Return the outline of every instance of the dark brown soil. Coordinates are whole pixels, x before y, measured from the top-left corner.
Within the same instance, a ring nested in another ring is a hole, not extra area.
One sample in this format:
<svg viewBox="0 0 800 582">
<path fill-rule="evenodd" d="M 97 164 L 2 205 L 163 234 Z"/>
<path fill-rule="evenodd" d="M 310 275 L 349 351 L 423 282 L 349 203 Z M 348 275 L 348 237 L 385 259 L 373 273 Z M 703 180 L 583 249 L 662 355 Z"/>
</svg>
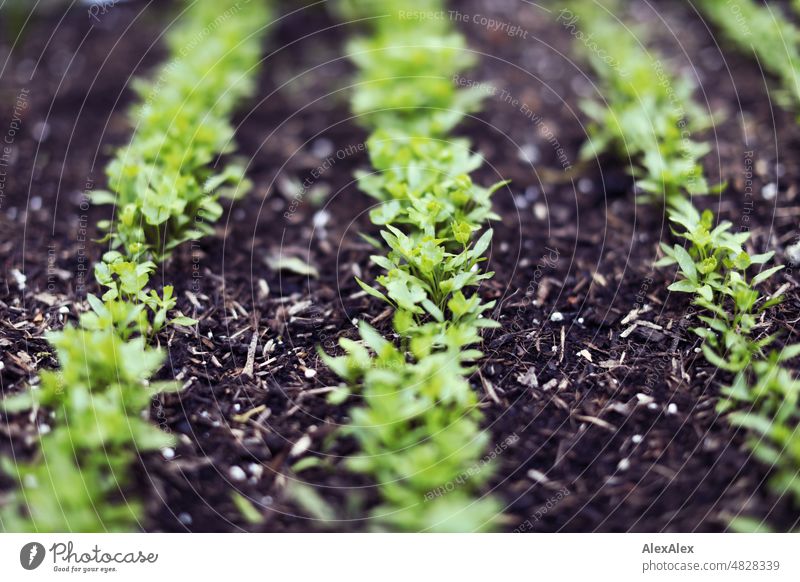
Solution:
<svg viewBox="0 0 800 582">
<path fill-rule="evenodd" d="M 767 468 L 752 460 L 742 437 L 714 411 L 721 377 L 699 355 L 685 298 L 665 292 L 674 273 L 654 268 L 658 241 L 670 237 L 661 209 L 636 202 L 625 162 L 609 158 L 580 165 L 577 152 L 585 139 L 585 119 L 575 104 L 597 92 L 554 14 L 517 0 L 468 0 L 457 10 L 519 25 L 528 35 L 512 37 L 469 21 L 459 23 L 482 62 L 468 77 L 499 88 L 462 130 L 488 159 L 479 181 L 513 180 L 494 199 L 499 214 L 490 267 L 497 275 L 481 289 L 482 296 L 499 300 L 495 316 L 504 326 L 485 336 L 486 357 L 472 383 L 480 394 L 493 444 L 519 437 L 497 460 L 490 492 L 505 501 L 508 531 L 723 531 L 731 517 L 743 515 L 765 520 L 778 531 L 797 527 L 800 511 L 766 491 Z M 239 117 L 238 143 L 256 187 L 250 196 L 230 206 L 214 237 L 184 246 L 158 275 L 178 288 L 181 310 L 201 320 L 196 333 L 177 328 L 159 339 L 170 355 L 161 376 L 182 380 L 186 389 L 153 403 L 152 418 L 180 438 L 174 457 L 146 456 L 136 489 L 149 500 L 147 531 L 358 531 L 377 493 L 368 481 L 343 469 L 342 458 L 356 450 L 353 443 L 334 434 L 358 399 L 334 407 L 325 397 L 337 380 L 318 360 L 316 345 L 333 350 L 339 337 L 355 337 L 354 317 L 388 327 L 385 307 L 360 292 L 353 275 L 370 280 L 377 272 L 359 232 L 375 233 L 365 214 L 372 202 L 352 184 L 353 169 L 367 166 L 362 132 L 349 116 L 347 101 L 351 66 L 341 57 L 343 41 L 355 31 L 317 8 L 289 16 L 276 25 L 256 98 Z M 6 131 L 22 88 L 28 97 L 0 210 L 0 358 L 0 387 L 6 394 L 25 389 L 39 369 L 57 365 L 42 334 L 76 319 L 92 279 L 80 273 L 101 254 L 92 225 L 108 212 L 81 205 L 84 190 L 103 186 L 103 168 L 111 148 L 130 136 L 124 113 L 131 96 L 125 88 L 132 73 L 145 74 L 164 56 L 157 39 L 169 21 L 163 4 L 119 4 L 93 26 L 84 8 L 46 17 L 29 27 L 5 60 L 13 42 L 2 36 L 2 132 Z M 800 130 L 792 116 L 775 107 L 757 65 L 727 50 L 723 58 L 702 22 L 681 3 L 658 3 L 659 14 L 637 1 L 628 16 L 658 25 L 658 47 L 702 84 L 697 96 L 725 115 L 705 137 L 716 146 L 706 165 L 712 179 L 731 183 L 722 198 L 705 202 L 736 224 L 752 227 L 754 249 L 785 249 L 796 237 L 800 167 L 795 158 Z M 0 426 L 0 454 L 26 457 L 35 450 L 36 425 L 27 415 L 16 415 Z M 800 309 L 795 273 L 788 268 L 772 283 L 792 285 L 771 326 L 792 330 Z M 270 269 L 265 259 L 280 252 L 307 260 L 319 273 L 318 279 Z M 339 521 L 321 523 L 303 500 L 304 484 L 312 486 L 332 508 Z M 755 205 L 745 223 L 744 176 L 746 151 L 753 151 Z M 232 501 L 232 491 L 239 491 L 263 511 L 263 523 L 247 523 Z M 292 465 L 312 455 L 321 463 L 296 475 Z M 297 184 L 309 179 L 314 188 L 292 207 Z M 778 196 L 765 199 L 761 188 L 777 182 Z M 330 155 L 336 162 L 313 176 Z M 22 290 L 15 269 L 27 277 Z"/>
</svg>

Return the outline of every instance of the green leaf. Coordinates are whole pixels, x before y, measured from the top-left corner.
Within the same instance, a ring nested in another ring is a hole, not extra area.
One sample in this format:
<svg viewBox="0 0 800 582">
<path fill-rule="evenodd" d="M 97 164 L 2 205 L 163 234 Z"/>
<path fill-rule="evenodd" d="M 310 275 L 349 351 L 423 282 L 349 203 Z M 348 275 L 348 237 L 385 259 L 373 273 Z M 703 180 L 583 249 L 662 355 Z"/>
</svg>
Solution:
<svg viewBox="0 0 800 582">
<path fill-rule="evenodd" d="M 743 271 L 750 267 L 751 263 L 750 256 L 744 251 L 737 254 L 733 262 L 735 268 L 739 270 Z"/>
<path fill-rule="evenodd" d="M 193 318 L 186 316 L 179 316 L 170 320 L 171 325 L 172 324 L 185 326 L 190 327 L 200 322 Z"/>
<path fill-rule="evenodd" d="M 675 258 L 678 263 L 680 268 L 684 275 L 691 281 L 697 281 L 697 273 L 694 261 L 686 250 L 681 245 L 675 245 L 673 248 Z"/>
<path fill-rule="evenodd" d="M 393 318 L 393 326 L 396 332 L 402 335 L 407 333 L 417 325 L 411 312 L 401 309 L 397 309 Z"/>
<path fill-rule="evenodd" d="M 97 205 L 112 205 L 116 204 L 117 200 L 117 196 L 113 193 L 109 191 L 105 190 L 94 190 L 89 193 L 89 197 L 92 204 Z"/>
<path fill-rule="evenodd" d="M 677 281 L 668 286 L 668 290 L 678 292 L 694 293 L 698 291 L 698 287 L 696 283 L 686 279 Z"/>
<path fill-rule="evenodd" d="M 249 500 L 237 491 L 232 491 L 231 496 L 233 503 L 244 518 L 249 524 L 261 524 L 264 520 L 263 516 Z"/>
<path fill-rule="evenodd" d="M 775 251 L 770 251 L 765 253 L 754 255 L 750 257 L 751 264 L 763 264 L 767 262 L 775 255 Z"/>
<path fill-rule="evenodd" d="M 379 240 L 375 238 L 364 233 L 359 233 L 359 236 L 366 242 L 372 246 L 377 249 L 381 249 L 383 246 Z"/>
<path fill-rule="evenodd" d="M 786 346 L 778 353 L 780 354 L 778 360 L 782 362 L 788 361 L 800 355 L 800 343 L 790 345 Z"/>
<path fill-rule="evenodd" d="M 702 350 L 705 358 L 712 364 L 722 369 L 730 371 L 736 371 L 734 366 L 714 352 L 709 345 L 704 343 L 702 346 Z"/>
<path fill-rule="evenodd" d="M 30 390 L 28 391 L 8 397 L 0 401 L 0 408 L 9 413 L 16 413 L 29 410 L 33 407 L 36 402 L 36 400 Z"/>
<path fill-rule="evenodd" d="M 493 230 L 489 229 L 482 235 L 471 250 L 470 256 L 475 257 L 479 257 L 483 255 L 490 245 L 493 234 Z"/>
<path fill-rule="evenodd" d="M 287 487 L 286 492 L 305 513 L 314 518 L 321 521 L 332 521 L 335 517 L 333 510 L 323 498 L 312 488 L 297 481 L 294 481 Z"/>
<path fill-rule="evenodd" d="M 697 288 L 697 293 L 702 296 L 705 300 L 709 301 L 713 301 L 713 292 L 710 286 L 707 284 Z"/>
<path fill-rule="evenodd" d="M 751 286 L 756 286 L 770 278 L 773 275 L 785 267 L 783 265 L 779 265 L 765 270 L 754 276 L 751 282 Z"/>
<path fill-rule="evenodd" d="M 330 392 L 327 397 L 327 401 L 331 404 L 337 406 L 343 404 L 347 399 L 350 396 L 351 392 L 348 388 L 344 387 L 338 387 Z"/>
<path fill-rule="evenodd" d="M 422 300 L 421 304 L 430 315 L 434 317 L 435 320 L 441 323 L 444 322 L 444 315 L 440 309 L 429 299 L 426 298 Z"/>
<path fill-rule="evenodd" d="M 395 264 L 387 258 L 379 255 L 373 255 L 369 257 L 374 263 L 382 268 L 387 272 L 392 270 L 396 268 Z"/>
<path fill-rule="evenodd" d="M 358 326 L 361 337 L 366 345 L 370 348 L 377 354 L 381 354 L 386 346 L 390 345 L 390 342 L 385 339 L 378 333 L 376 329 L 364 321 L 360 321 Z"/>
<path fill-rule="evenodd" d="M 471 237 L 472 229 L 468 223 L 462 221 L 458 221 L 453 223 L 452 228 L 454 235 L 454 237 L 459 244 L 466 245 Z"/>
<path fill-rule="evenodd" d="M 295 463 L 291 466 L 291 470 L 296 473 L 299 473 L 310 468 L 319 467 L 322 463 L 322 458 L 312 456 L 308 456 L 301 459 Z"/>
<path fill-rule="evenodd" d="M 363 282 L 362 280 L 355 276 L 356 281 L 361 288 L 369 295 L 376 298 L 386 302 L 390 304 L 393 304 L 386 295 Z"/>
</svg>

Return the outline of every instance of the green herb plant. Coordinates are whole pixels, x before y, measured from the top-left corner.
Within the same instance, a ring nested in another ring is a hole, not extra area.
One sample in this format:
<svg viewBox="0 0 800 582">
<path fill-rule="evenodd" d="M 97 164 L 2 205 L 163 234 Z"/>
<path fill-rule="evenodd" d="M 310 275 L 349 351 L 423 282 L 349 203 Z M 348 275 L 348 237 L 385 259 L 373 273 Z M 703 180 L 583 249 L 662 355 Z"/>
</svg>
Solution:
<svg viewBox="0 0 800 582">
<path fill-rule="evenodd" d="M 87 296 L 91 310 L 81 316 L 79 325 L 46 335 L 59 359 L 60 369 L 40 373 L 41 387 L 2 401 L 7 413 L 43 408 L 51 411 L 52 431 L 40 431 L 40 450 L 29 464 L 19 464 L 3 458 L 3 468 L 18 479 L 21 487 L 0 505 L 0 527 L 7 531 L 129 531 L 140 527 L 144 508 L 127 494 L 139 455 L 173 444 L 174 438 L 146 420 L 146 411 L 154 395 L 178 389 L 176 382 L 152 382 L 164 359 L 163 351 L 147 343 L 167 324 L 195 324 L 186 316 L 170 317 L 176 302 L 172 286 L 164 286 L 160 293 L 148 286 L 153 272 L 179 243 L 211 232 L 210 223 L 223 212 L 218 200 L 230 187 L 244 192 L 242 169 L 232 165 L 217 173 L 209 168 L 218 155 L 232 151 L 233 130 L 229 120 L 235 106 L 251 93 L 260 56 L 261 32 L 269 21 L 268 3 L 221 0 L 213 3 L 193 2 L 184 10 L 177 26 L 166 36 L 172 59 L 156 73 L 157 82 L 137 82 L 137 90 L 143 105 L 133 108 L 138 129 L 130 143 L 119 150 L 106 169 L 111 192 L 95 192 L 93 202 L 117 204 L 116 219 L 103 223 L 111 248 L 93 270 L 98 284 L 105 290 L 101 297 Z"/>
<path fill-rule="evenodd" d="M 686 131 L 706 128 L 710 119 L 691 101 L 692 85 L 668 72 L 637 42 L 637 36 L 647 38 L 644 30 L 635 36 L 612 16 L 616 3 L 595 4 L 573 2 L 569 9 L 589 31 L 600 48 L 622 68 L 612 67 L 595 53 L 587 55 L 600 81 L 608 106 L 593 101 L 585 104 L 586 113 L 596 122 L 590 127 L 590 141 L 583 154 L 590 157 L 610 148 L 632 160 L 637 187 L 644 193 L 646 200 L 663 204 L 679 244 L 660 244 L 664 255 L 656 266 L 678 266 L 678 280 L 667 287 L 671 291 L 692 294 L 694 304 L 705 310 L 693 332 L 703 339 L 702 350 L 707 362 L 731 374 L 734 382 L 722 388 L 718 410 L 727 414 L 731 423 L 753 430 L 749 443 L 755 455 L 775 468 L 771 483 L 778 495 L 791 494 L 800 504 L 800 440 L 795 429 L 800 418 L 798 403 L 800 384 L 781 364 L 800 354 L 800 343 L 779 350 L 773 347 L 778 336 L 761 334 L 765 312 L 782 301 L 780 297 L 767 297 L 758 289 L 783 267 L 763 268 L 775 253 L 749 254 L 745 249 L 750 233 L 733 231 L 730 221 L 718 221 L 710 210 L 697 210 L 691 197 L 718 191 L 722 186 L 711 188 L 702 174 L 701 158 L 711 149 L 708 145 L 690 140 Z M 739 520 L 734 526 L 746 526 L 746 520 Z"/>
<path fill-rule="evenodd" d="M 473 63 L 462 38 L 442 19 L 406 21 L 400 16 L 407 3 L 398 1 L 373 2 L 356 0 L 339 5 L 346 16 L 368 19 L 373 34 L 350 43 L 349 52 L 359 71 L 352 107 L 372 133 L 367 144 L 373 171 L 358 173 L 360 188 L 381 203 L 370 213 L 372 223 L 381 227 L 382 243 L 371 239 L 377 248 L 387 250 L 370 258 L 383 272 L 372 286 L 357 280 L 366 293 L 392 305 L 397 344 L 384 338 L 364 321 L 359 324 L 361 340 L 340 339 L 345 356 L 322 355 L 328 366 L 347 383 L 334 398 L 355 390 L 361 394 L 365 406 L 353 408 L 351 424 L 343 430 L 357 439 L 362 453 L 347 460 L 349 467 L 376 480 L 383 503 L 372 512 L 375 529 L 409 531 L 482 531 L 493 527 L 499 508 L 495 499 L 478 495 L 492 471 L 483 460 L 488 438 L 481 429 L 478 399 L 468 380 L 482 354 L 475 346 L 481 341 L 479 330 L 498 325 L 484 315 L 495 303 L 482 301 L 475 288 L 493 273 L 480 271 L 493 231 L 480 232 L 489 220 L 497 218 L 491 209 L 491 194 L 504 183 L 487 188 L 476 185 L 468 175 L 481 165 L 481 157 L 471 152 L 469 141 L 446 136 L 462 117 L 480 104 L 476 92 L 458 90 L 450 79 Z M 441 1 L 425 0 L 420 7 L 434 13 L 443 9 Z"/>
</svg>

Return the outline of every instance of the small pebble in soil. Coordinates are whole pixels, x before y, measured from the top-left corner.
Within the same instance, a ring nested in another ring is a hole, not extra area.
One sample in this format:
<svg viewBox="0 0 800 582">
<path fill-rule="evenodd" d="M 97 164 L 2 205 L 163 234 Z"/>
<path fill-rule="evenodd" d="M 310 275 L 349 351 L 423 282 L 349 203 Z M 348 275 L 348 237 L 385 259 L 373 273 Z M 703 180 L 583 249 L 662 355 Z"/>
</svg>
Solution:
<svg viewBox="0 0 800 582">
<path fill-rule="evenodd" d="M 630 467 L 630 460 L 627 458 L 623 458 L 618 462 L 617 469 L 620 471 L 627 471 Z"/>
<path fill-rule="evenodd" d="M 632 436 L 632 439 L 631 439 L 634 444 L 638 444 L 642 442 L 643 438 L 642 435 L 636 434 Z"/>
<path fill-rule="evenodd" d="M 324 210 L 320 210 L 314 214 L 313 219 L 313 224 L 315 229 L 324 229 L 328 223 L 330 219 L 330 214 Z"/>
<path fill-rule="evenodd" d="M 58 311 L 59 314 L 68 314 L 69 312 L 69 308 L 65 305 L 63 306 L 61 306 Z"/>
<path fill-rule="evenodd" d="M 190 514 L 183 512 L 178 515 L 178 520 L 184 525 L 190 525 L 194 522 Z"/>
<path fill-rule="evenodd" d="M 174 458 L 175 456 L 175 450 L 169 447 L 165 447 L 167 448 L 162 449 L 162 455 L 166 460 L 170 460 Z"/>
<path fill-rule="evenodd" d="M 578 185 L 578 189 L 581 193 L 586 194 L 590 193 L 592 189 L 593 185 L 591 179 L 583 177 L 579 180 Z"/>
<path fill-rule="evenodd" d="M 27 277 L 23 274 L 17 269 L 12 269 L 11 274 L 14 279 L 16 284 L 20 291 L 25 291 L 26 285 Z"/>
<path fill-rule="evenodd" d="M 259 299 L 263 300 L 267 298 L 270 293 L 270 289 L 269 285 L 265 279 L 259 279 L 258 283 L 258 287 Z"/>
<path fill-rule="evenodd" d="M 245 472 L 241 467 L 235 465 L 230 467 L 229 474 L 232 480 L 237 481 L 244 481 L 247 476 Z"/>
<path fill-rule="evenodd" d="M 769 183 L 762 187 L 761 191 L 762 197 L 766 200 L 770 200 L 774 198 L 777 194 L 778 189 L 776 183 Z"/>
<path fill-rule="evenodd" d="M 315 369 L 307 368 L 306 368 L 304 372 L 304 374 L 305 378 L 310 379 L 316 376 L 317 372 Z"/>
<path fill-rule="evenodd" d="M 289 453 L 290 457 L 297 457 L 301 455 L 309 448 L 312 443 L 311 437 L 307 433 L 297 440 L 292 447 Z"/>
<path fill-rule="evenodd" d="M 44 435 L 50 433 L 51 431 L 51 427 L 47 424 L 42 423 L 44 424 L 39 425 L 38 429 L 40 434 Z"/>
<path fill-rule="evenodd" d="M 538 162 L 540 155 L 539 150 L 537 146 L 533 144 L 525 144 L 519 148 L 518 153 L 518 158 L 521 162 L 530 164 L 534 164 Z"/>
<path fill-rule="evenodd" d="M 658 409 L 658 405 L 656 403 L 652 402 L 647 405 L 648 409 L 652 410 L 656 410 Z"/>
<path fill-rule="evenodd" d="M 551 314 L 550 319 L 553 322 L 560 322 L 564 320 L 564 315 L 560 312 L 556 311 Z"/>
<path fill-rule="evenodd" d="M 324 159 L 332 154 L 334 150 L 334 144 L 330 139 L 322 137 L 316 140 L 312 143 L 311 150 L 312 155 L 320 159 Z"/>
<path fill-rule="evenodd" d="M 31 133 L 34 140 L 40 143 L 46 141 L 50 134 L 50 125 L 44 122 L 37 122 L 33 127 Z"/>
<path fill-rule="evenodd" d="M 525 195 L 526 199 L 532 202 L 538 199 L 540 192 L 539 188 L 535 186 L 528 186 L 525 191 Z"/>
<path fill-rule="evenodd" d="M 667 408 L 667 413 L 670 414 L 677 414 L 678 410 L 678 406 L 674 403 L 670 403 Z"/>
<path fill-rule="evenodd" d="M 248 469 L 253 476 L 253 480 L 258 480 L 263 474 L 263 466 L 257 463 L 251 463 L 248 465 Z"/>
<path fill-rule="evenodd" d="M 794 244 L 788 247 L 785 254 L 787 259 L 794 264 L 800 264 L 800 240 Z"/>
</svg>

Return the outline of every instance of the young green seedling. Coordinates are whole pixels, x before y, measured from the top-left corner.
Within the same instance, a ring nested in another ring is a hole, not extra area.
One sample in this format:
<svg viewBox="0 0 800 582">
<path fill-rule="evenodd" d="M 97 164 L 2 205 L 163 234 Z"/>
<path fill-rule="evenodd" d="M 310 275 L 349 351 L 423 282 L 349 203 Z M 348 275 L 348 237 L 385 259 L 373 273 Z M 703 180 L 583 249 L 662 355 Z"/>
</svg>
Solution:
<svg viewBox="0 0 800 582">
<path fill-rule="evenodd" d="M 231 166 L 218 173 L 209 168 L 218 155 L 231 151 L 232 128 L 229 119 L 234 107 L 250 93 L 260 53 L 260 31 L 269 19 L 267 3 L 224 0 L 213 3 L 192 3 L 168 37 L 172 59 L 156 76 L 158 83 L 139 82 L 138 89 L 144 105 L 137 109 L 139 131 L 107 167 L 111 192 L 95 192 L 94 202 L 118 204 L 117 220 L 100 225 L 107 229 L 112 248 L 93 269 L 103 295 L 87 297 L 91 310 L 81 316 L 80 325 L 48 334 L 47 339 L 55 347 L 61 369 L 41 373 L 41 388 L 2 402 L 7 413 L 42 407 L 53 411 L 52 432 L 42 433 L 39 452 L 28 465 L 15 466 L 3 458 L 3 468 L 18 479 L 21 487 L 0 510 L 0 522 L 8 531 L 129 531 L 140 527 L 143 511 L 140 503 L 130 497 L 131 475 L 140 455 L 172 444 L 174 439 L 142 417 L 155 394 L 177 389 L 177 383 L 151 381 L 163 362 L 164 354 L 146 343 L 168 324 L 192 325 L 195 321 L 183 316 L 169 317 L 176 304 L 173 286 L 164 286 L 160 293 L 149 287 L 151 275 L 179 243 L 212 232 L 210 223 L 223 212 L 217 200 L 231 183 L 243 190 L 241 169 Z M 213 26 L 213 35 L 196 42 Z"/>
<path fill-rule="evenodd" d="M 342 395 L 359 390 L 365 406 L 353 409 L 351 423 L 344 431 L 358 440 L 362 452 L 348 460 L 349 468 L 370 475 L 378 485 L 383 503 L 372 511 L 377 528 L 406 531 L 477 531 L 491 528 L 499 508 L 492 498 L 479 498 L 478 491 L 492 473 L 482 458 L 488 438 L 481 428 L 476 396 L 467 380 L 482 353 L 473 347 L 480 342 L 479 329 L 498 325 L 483 316 L 495 303 L 481 301 L 475 289 L 493 273 L 480 271 L 493 231 L 480 232 L 489 220 L 497 218 L 491 209 L 491 194 L 505 183 L 486 188 L 474 184 L 469 174 L 482 163 L 465 139 L 450 139 L 445 134 L 480 101 L 479 93 L 456 89 L 451 77 L 473 63 L 461 36 L 451 31 L 448 23 L 440 19 L 410 23 L 399 16 L 408 5 L 395 0 L 378 3 L 361 0 L 344 4 L 350 16 L 373 17 L 373 35 L 350 43 L 350 53 L 360 72 L 352 107 L 372 133 L 367 144 L 374 171 L 358 173 L 359 188 L 382 203 L 369 214 L 373 223 L 381 228 L 383 243 L 372 241 L 386 252 L 370 257 L 383 272 L 373 286 L 357 281 L 368 294 L 394 307 L 393 328 L 400 340 L 396 346 L 363 321 L 359 326 L 361 341 L 339 340 L 346 356 L 322 355 L 328 366 L 348 384 L 333 396 L 340 402 Z M 443 8 L 439 1 L 426 0 L 423 5 L 434 12 Z"/>
<path fill-rule="evenodd" d="M 781 87 L 773 92 L 778 102 L 785 107 L 800 111 L 800 29 L 782 12 L 782 8 L 774 4 L 762 4 L 753 0 L 727 0 L 723 3 L 716 0 L 700 0 L 695 4 L 723 34 L 728 42 L 743 52 L 758 58 L 759 66 L 780 79 Z"/>
<path fill-rule="evenodd" d="M 721 389 L 720 412 L 750 410 L 727 415 L 731 423 L 754 430 L 759 435 L 748 440 L 756 455 L 779 468 L 773 482 L 779 494 L 790 493 L 800 502 L 796 429 L 800 414 L 797 405 L 798 383 L 781 364 L 800 353 L 800 345 L 785 346 L 782 351 L 767 351 L 777 340 L 776 335 L 758 336 L 763 313 L 781 301 L 780 297 L 765 298 L 758 289 L 783 267 L 763 268 L 775 253 L 750 255 L 745 248 L 750 233 L 733 231 L 731 222 L 717 222 L 711 210 L 697 211 L 691 200 L 692 195 L 705 194 L 722 188 L 710 188 L 702 174 L 701 159 L 710 149 L 708 145 L 690 140 L 684 132 L 705 128 L 711 119 L 691 100 L 692 85 L 669 74 L 637 41 L 646 34 L 631 35 L 601 4 L 571 3 L 569 26 L 575 26 L 575 14 L 582 25 L 589 27 L 595 47 L 604 52 L 589 51 L 588 57 L 600 79 L 608 106 L 592 101 L 584 108 L 596 123 L 590 127 L 590 139 L 584 152 L 591 156 L 611 147 L 634 161 L 637 187 L 648 195 L 648 201 L 661 201 L 672 225 L 672 232 L 682 243 L 661 246 L 664 256 L 656 266 L 678 266 L 678 280 L 669 286 L 670 291 L 692 294 L 694 303 L 705 310 L 693 332 L 703 339 L 702 351 L 708 362 L 733 375 L 733 383 Z M 785 62 L 775 48 L 776 34 L 786 30 L 784 24 L 768 23 L 762 10 L 743 0 L 764 42 L 758 45 L 770 65 L 780 70 Z M 713 17 L 732 27 L 730 7 L 711 0 L 700 2 Z M 784 68 L 785 77 L 794 78 L 794 72 Z M 615 3 L 606 1 L 606 8 L 614 8 Z"/>
</svg>

